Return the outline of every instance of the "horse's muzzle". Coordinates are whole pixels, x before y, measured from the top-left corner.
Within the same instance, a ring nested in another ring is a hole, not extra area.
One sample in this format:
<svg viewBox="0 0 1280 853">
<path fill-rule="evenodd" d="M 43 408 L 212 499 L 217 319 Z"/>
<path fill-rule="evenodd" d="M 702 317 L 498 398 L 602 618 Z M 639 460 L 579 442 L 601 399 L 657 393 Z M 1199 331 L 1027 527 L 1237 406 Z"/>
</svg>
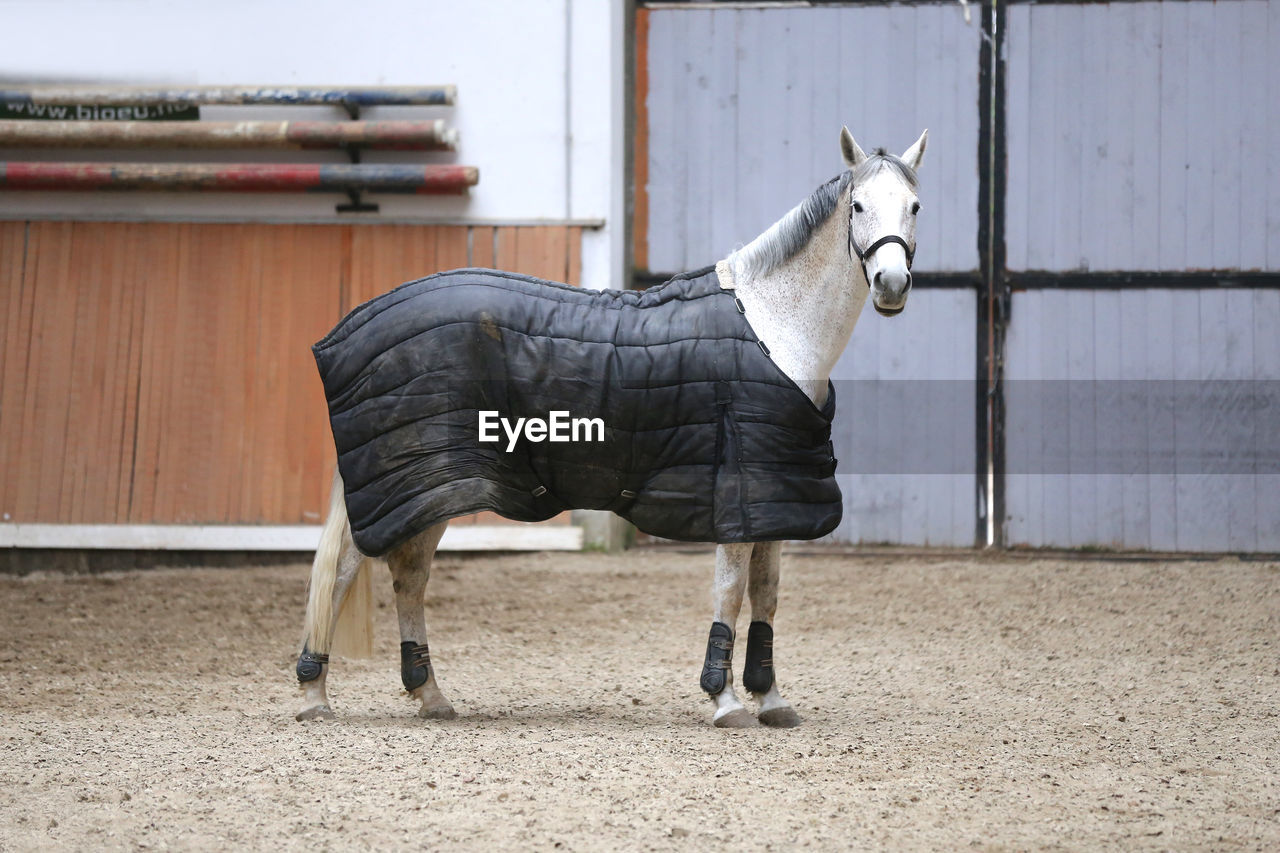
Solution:
<svg viewBox="0 0 1280 853">
<path fill-rule="evenodd" d="M 910 272 L 905 269 L 892 269 L 888 271 L 882 270 L 875 273 L 873 286 L 871 290 L 871 300 L 875 308 L 882 316 L 891 317 L 901 313 L 905 307 L 908 295 L 911 289 L 912 279 Z M 884 305 L 885 301 L 892 304 Z"/>
</svg>

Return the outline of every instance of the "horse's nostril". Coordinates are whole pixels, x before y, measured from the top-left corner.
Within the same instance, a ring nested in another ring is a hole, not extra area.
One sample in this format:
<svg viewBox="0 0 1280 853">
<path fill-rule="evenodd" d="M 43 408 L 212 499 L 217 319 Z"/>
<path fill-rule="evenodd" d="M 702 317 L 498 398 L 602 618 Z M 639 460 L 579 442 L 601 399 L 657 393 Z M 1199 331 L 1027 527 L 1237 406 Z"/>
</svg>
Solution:
<svg viewBox="0 0 1280 853">
<path fill-rule="evenodd" d="M 878 287 L 882 286 L 882 271 L 877 271 L 874 276 L 873 279 L 874 284 Z"/>
</svg>

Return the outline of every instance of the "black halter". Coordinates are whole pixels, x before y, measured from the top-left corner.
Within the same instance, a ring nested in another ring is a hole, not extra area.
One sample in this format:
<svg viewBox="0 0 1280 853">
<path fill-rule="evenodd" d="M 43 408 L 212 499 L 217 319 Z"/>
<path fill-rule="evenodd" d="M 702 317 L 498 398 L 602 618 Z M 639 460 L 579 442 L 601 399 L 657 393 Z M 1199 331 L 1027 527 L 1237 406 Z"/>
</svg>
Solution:
<svg viewBox="0 0 1280 853">
<path fill-rule="evenodd" d="M 851 257 L 856 254 L 863 267 L 864 279 L 866 275 L 865 264 L 867 258 L 882 246 L 888 243 L 896 243 L 901 245 L 905 251 L 908 270 L 912 265 L 915 252 L 914 247 L 908 245 L 902 237 L 897 235 L 886 235 L 872 244 L 865 250 L 859 249 L 853 237 L 851 223 L 849 234 L 849 248 Z"/>
</svg>

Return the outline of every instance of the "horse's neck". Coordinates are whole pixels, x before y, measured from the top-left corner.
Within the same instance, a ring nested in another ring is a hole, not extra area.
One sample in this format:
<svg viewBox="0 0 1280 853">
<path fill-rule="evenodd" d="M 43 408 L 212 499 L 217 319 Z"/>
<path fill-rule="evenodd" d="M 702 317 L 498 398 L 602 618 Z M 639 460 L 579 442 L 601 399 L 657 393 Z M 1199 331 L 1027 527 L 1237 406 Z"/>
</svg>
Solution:
<svg viewBox="0 0 1280 853">
<path fill-rule="evenodd" d="M 775 363 L 819 406 L 825 403 L 830 373 L 847 344 L 869 292 L 861 267 L 849 259 L 847 227 L 835 214 L 815 231 L 803 250 L 769 272 L 752 277 L 745 271 L 738 251 L 722 262 L 720 268 L 728 267 L 733 286 L 745 309 L 746 317 L 761 340 L 765 342 Z"/>
</svg>

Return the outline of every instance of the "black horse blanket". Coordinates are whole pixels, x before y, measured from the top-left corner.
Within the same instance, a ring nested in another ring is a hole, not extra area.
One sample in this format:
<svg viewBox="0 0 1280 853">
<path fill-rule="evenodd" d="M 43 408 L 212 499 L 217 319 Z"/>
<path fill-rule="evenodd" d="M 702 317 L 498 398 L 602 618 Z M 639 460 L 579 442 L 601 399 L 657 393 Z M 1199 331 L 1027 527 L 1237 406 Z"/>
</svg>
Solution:
<svg viewBox="0 0 1280 853">
<path fill-rule="evenodd" d="M 570 508 L 613 510 L 647 533 L 670 539 L 721 543 L 816 538 L 836 528 L 842 509 L 830 436 L 835 389 L 821 410 L 775 365 L 712 267 L 643 291 L 592 291 L 495 270 L 461 269 L 413 281 L 357 307 L 313 349 L 325 390 L 354 542 L 364 554 L 381 555 L 438 522 L 486 509 L 519 521 L 542 521 Z M 558 411 L 563 439 L 567 419 L 599 419 L 599 426 L 578 430 L 577 440 L 551 441 L 552 429 L 524 429 L 513 441 L 496 419 L 554 421 Z"/>
</svg>

